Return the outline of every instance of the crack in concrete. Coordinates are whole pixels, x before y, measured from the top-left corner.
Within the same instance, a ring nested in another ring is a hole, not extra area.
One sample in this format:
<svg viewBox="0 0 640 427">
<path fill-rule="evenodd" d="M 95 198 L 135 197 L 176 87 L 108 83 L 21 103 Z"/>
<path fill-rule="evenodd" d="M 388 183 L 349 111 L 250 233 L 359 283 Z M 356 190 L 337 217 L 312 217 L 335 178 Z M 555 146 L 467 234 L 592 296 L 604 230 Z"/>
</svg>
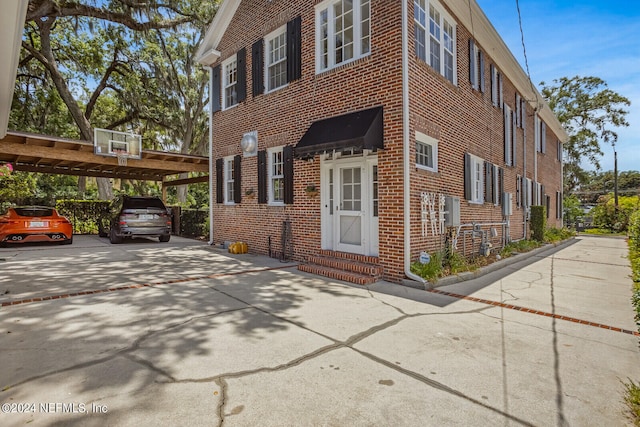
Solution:
<svg viewBox="0 0 640 427">
<path fill-rule="evenodd" d="M 143 335 L 139 337 L 129 346 L 123 348 L 105 357 L 81 363 L 64 368 L 46 372 L 42 374 L 27 378 L 18 382 L 4 387 L 3 390 L 7 390 L 13 388 L 35 381 L 62 373 L 69 372 L 94 366 L 108 362 L 118 357 L 124 357 L 168 378 L 172 378 L 169 374 L 154 366 L 152 363 L 136 357 L 128 357 L 130 353 L 139 349 L 141 343 L 155 335 L 160 333 L 167 332 L 178 327 L 183 326 L 191 322 L 205 318 L 209 318 L 228 313 L 247 309 L 247 307 L 227 310 L 209 314 L 191 317 L 181 322 L 170 325 L 165 328 L 147 332 Z"/>
<path fill-rule="evenodd" d="M 364 351 L 353 348 L 350 349 L 369 359 L 388 368 L 410 377 L 428 386 L 463 399 L 469 402 L 482 407 L 498 414 L 510 420 L 518 423 L 524 426 L 529 426 L 533 427 L 534 425 L 527 421 L 505 412 L 488 404 L 468 396 L 463 393 L 440 382 L 436 381 L 416 372 L 404 368 L 386 360 Z"/>
</svg>

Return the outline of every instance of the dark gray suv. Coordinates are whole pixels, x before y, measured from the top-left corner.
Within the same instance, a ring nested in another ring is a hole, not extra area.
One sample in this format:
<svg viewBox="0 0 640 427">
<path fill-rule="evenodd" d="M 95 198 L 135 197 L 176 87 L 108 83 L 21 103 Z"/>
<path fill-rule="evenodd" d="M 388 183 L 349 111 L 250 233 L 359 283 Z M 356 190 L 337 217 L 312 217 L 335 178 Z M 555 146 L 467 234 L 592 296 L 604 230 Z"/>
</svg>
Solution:
<svg viewBox="0 0 640 427">
<path fill-rule="evenodd" d="M 158 237 L 160 242 L 167 242 L 170 240 L 171 226 L 171 217 L 161 199 L 157 197 L 131 196 L 118 196 L 113 202 L 110 210 L 109 233 L 109 239 L 112 244 L 122 243 L 124 238 L 143 237 Z"/>
</svg>

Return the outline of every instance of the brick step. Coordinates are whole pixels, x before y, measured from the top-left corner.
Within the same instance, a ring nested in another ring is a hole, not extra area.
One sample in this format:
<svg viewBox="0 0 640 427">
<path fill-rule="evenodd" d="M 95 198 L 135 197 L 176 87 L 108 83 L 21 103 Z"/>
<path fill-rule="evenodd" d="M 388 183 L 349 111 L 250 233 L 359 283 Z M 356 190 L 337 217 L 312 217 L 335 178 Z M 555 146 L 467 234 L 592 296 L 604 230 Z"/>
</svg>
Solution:
<svg viewBox="0 0 640 427">
<path fill-rule="evenodd" d="M 358 262 L 368 264 L 372 264 L 377 265 L 379 262 L 379 258 L 375 256 L 369 256 L 351 253 L 346 252 L 342 252 L 330 250 L 320 250 L 319 255 L 327 257 L 337 258 L 344 259 L 352 260 Z"/>
<path fill-rule="evenodd" d="M 365 286 L 376 282 L 378 278 L 371 276 L 365 275 L 321 265 L 313 264 L 299 264 L 298 270 L 313 274 L 320 275 L 331 278 Z"/>
<path fill-rule="evenodd" d="M 377 265 L 369 264 L 348 259 L 325 256 L 309 256 L 307 259 L 308 263 L 332 268 L 361 274 L 378 278 L 382 277 L 383 270 L 381 266 Z"/>
</svg>

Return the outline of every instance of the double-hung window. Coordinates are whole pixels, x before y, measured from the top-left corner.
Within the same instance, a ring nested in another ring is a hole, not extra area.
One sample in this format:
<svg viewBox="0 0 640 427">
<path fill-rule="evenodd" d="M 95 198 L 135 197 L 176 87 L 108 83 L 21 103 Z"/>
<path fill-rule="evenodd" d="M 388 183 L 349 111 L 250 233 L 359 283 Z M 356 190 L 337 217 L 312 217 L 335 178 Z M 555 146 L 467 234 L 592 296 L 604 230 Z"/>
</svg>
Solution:
<svg viewBox="0 0 640 427">
<path fill-rule="evenodd" d="M 431 137 L 420 132 L 416 132 L 416 168 L 436 172 L 437 172 L 438 148 L 438 141 Z"/>
<path fill-rule="evenodd" d="M 456 67 L 456 25 L 454 20 L 447 14 L 442 6 L 436 0 L 414 0 L 414 10 L 416 55 L 421 59 L 426 62 L 453 84 L 457 84 Z"/>
<path fill-rule="evenodd" d="M 234 197 L 235 175 L 234 156 L 224 157 L 224 200 L 225 204 L 234 204 Z"/>
<path fill-rule="evenodd" d="M 222 63 L 222 68 L 223 76 L 222 80 L 223 96 L 223 109 L 230 108 L 238 103 L 237 89 L 238 83 L 238 67 L 236 54 Z"/>
<path fill-rule="evenodd" d="M 266 50 L 265 61 L 265 71 L 266 75 L 267 91 L 272 91 L 286 85 L 287 83 L 287 40 L 286 25 L 265 37 Z"/>
<path fill-rule="evenodd" d="M 484 167 L 484 159 L 468 153 L 465 156 L 465 198 L 471 203 L 481 204 L 484 203 L 484 176 L 485 172 Z"/>
<path fill-rule="evenodd" d="M 316 7 L 316 48 L 317 52 L 316 61 L 318 73 L 352 61 L 369 54 L 371 47 L 371 0 L 325 0 Z"/>
<path fill-rule="evenodd" d="M 284 204 L 284 164 L 283 147 L 273 148 L 268 150 L 268 163 L 269 179 L 268 183 L 269 187 L 269 204 Z"/>
</svg>

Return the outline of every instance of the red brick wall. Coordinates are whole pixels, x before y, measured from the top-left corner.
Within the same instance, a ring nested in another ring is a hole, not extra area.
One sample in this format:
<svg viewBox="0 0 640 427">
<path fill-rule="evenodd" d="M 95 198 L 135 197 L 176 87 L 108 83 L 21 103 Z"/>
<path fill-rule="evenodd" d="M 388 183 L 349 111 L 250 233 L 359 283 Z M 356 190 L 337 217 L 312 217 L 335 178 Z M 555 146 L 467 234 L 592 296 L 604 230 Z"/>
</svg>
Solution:
<svg viewBox="0 0 640 427">
<path fill-rule="evenodd" d="M 240 154 L 240 139 L 245 132 L 258 130 L 259 150 L 282 145 L 295 145 L 313 121 L 381 105 L 384 109 L 384 150 L 378 151 L 380 244 L 379 257 L 387 280 L 398 281 L 403 278 L 403 207 L 401 29 L 401 3 L 381 0 L 372 0 L 372 27 L 371 54 L 357 61 L 317 75 L 315 71 L 315 5 L 319 1 L 297 0 L 281 0 L 270 2 L 242 2 L 218 48 L 221 53 L 220 63 L 243 47 L 247 49 L 247 100 L 213 116 L 214 158 Z M 409 2 L 409 59 L 412 82 L 410 96 L 410 133 L 412 142 L 416 130 L 439 133 L 439 173 L 431 173 L 415 169 L 415 146 L 411 142 L 411 239 L 413 257 L 421 250 L 435 250 L 442 244 L 442 238 L 421 238 L 420 219 L 420 191 L 432 191 L 461 197 L 462 221 L 499 222 L 502 218 L 501 207 L 469 205 L 463 198 L 463 161 L 465 152 L 470 152 L 503 167 L 505 171 L 505 190 L 515 194 L 515 178 L 523 169 L 522 132 L 519 128 L 518 166 L 514 168 L 504 167 L 502 109 L 492 107 L 490 99 L 489 58 L 485 46 L 479 46 L 487 54 L 485 75 L 487 91 L 483 94 L 472 91 L 468 81 L 468 32 L 459 24 L 457 32 L 457 61 L 458 87 L 452 85 L 413 54 L 413 2 Z M 293 244 L 296 260 L 318 252 L 321 244 L 320 197 L 311 198 L 303 191 L 310 183 L 320 189 L 320 163 L 317 155 L 312 162 L 295 160 L 294 206 L 270 206 L 258 203 L 256 198 L 248 199 L 244 194 L 247 189 L 257 190 L 257 161 L 255 157 L 242 159 L 242 203 L 232 206 L 216 204 L 214 208 L 214 242 L 242 240 L 248 242 L 251 252 L 267 254 L 269 237 L 274 252 L 279 252 L 282 221 L 288 218 L 292 222 Z M 251 97 L 251 45 L 298 15 L 302 16 L 302 78 L 275 92 Z M 547 193 L 552 195 L 552 209 L 555 209 L 555 192 L 560 186 L 560 169 L 556 159 L 554 135 L 547 135 L 547 153 L 538 157 L 538 177 L 544 176 Z M 522 237 L 522 210 L 515 209 L 515 200 L 511 238 Z M 533 147 L 533 110 L 527 109 L 527 147 Z M 504 99 L 513 107 L 515 93 L 511 84 L 504 79 Z M 533 148 L 527 148 L 527 176 L 533 178 Z M 555 212 L 551 212 L 550 219 L 555 220 Z"/>
</svg>

